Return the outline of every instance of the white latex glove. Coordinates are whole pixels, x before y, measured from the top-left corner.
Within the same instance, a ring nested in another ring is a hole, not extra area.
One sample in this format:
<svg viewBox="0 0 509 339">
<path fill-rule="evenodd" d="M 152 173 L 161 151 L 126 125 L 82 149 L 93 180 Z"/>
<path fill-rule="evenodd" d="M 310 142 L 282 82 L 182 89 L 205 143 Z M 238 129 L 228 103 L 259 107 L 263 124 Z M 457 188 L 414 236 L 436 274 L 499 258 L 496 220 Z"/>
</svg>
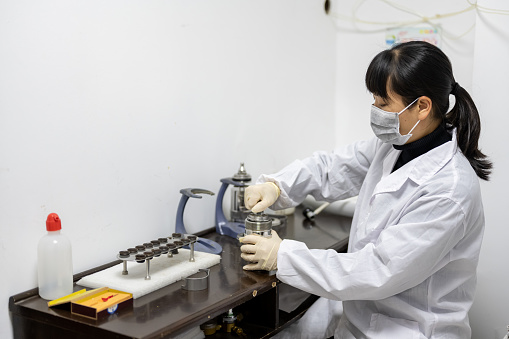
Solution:
<svg viewBox="0 0 509 339">
<path fill-rule="evenodd" d="M 248 235 L 242 238 L 241 241 L 244 245 L 241 246 L 241 258 L 251 263 L 243 267 L 244 270 L 262 270 L 271 271 L 277 269 L 277 254 L 282 240 L 278 235 L 276 231 L 272 230 L 272 235 L 270 239 L 259 235 Z"/>
<path fill-rule="evenodd" d="M 280 194 L 280 190 L 278 186 L 274 183 L 270 182 L 266 182 L 266 183 L 249 186 L 245 189 L 244 198 L 244 203 L 247 209 L 249 209 L 254 213 L 258 213 L 263 211 L 270 206 L 275 203 Z"/>
</svg>

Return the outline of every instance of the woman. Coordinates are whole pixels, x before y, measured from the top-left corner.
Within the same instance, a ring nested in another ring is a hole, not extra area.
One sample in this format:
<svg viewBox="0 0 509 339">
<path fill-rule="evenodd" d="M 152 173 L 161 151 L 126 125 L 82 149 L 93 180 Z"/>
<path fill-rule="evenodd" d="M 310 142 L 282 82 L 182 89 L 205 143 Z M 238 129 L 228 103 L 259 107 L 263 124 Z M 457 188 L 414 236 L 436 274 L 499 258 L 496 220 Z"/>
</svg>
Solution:
<svg viewBox="0 0 509 339">
<path fill-rule="evenodd" d="M 276 233 L 269 239 L 254 236 L 244 237 L 241 257 L 250 263 L 244 269 L 278 269 L 277 276 L 282 282 L 328 299 L 342 301 L 344 310 L 334 334 L 336 338 L 471 338 L 468 313 L 474 298 L 476 271 L 484 226 L 484 217 L 478 178 L 488 180 L 492 164 L 478 148 L 480 121 L 477 109 L 469 94 L 455 81 L 450 61 L 439 48 L 424 42 L 410 42 L 400 44 L 378 54 L 368 67 L 365 82 L 375 101 L 371 108 L 371 126 L 377 138 L 355 143 L 331 153 L 318 152 L 309 158 L 295 161 L 278 173 L 261 176 L 257 185 L 246 188 L 245 203 L 254 212 L 259 212 L 270 206 L 275 209 L 299 205 L 309 193 L 320 201 L 334 201 L 358 195 L 347 253 L 337 253 L 332 250 L 310 250 L 301 242 L 280 239 Z M 455 97 L 455 106 L 448 113 L 450 93 Z"/>
</svg>

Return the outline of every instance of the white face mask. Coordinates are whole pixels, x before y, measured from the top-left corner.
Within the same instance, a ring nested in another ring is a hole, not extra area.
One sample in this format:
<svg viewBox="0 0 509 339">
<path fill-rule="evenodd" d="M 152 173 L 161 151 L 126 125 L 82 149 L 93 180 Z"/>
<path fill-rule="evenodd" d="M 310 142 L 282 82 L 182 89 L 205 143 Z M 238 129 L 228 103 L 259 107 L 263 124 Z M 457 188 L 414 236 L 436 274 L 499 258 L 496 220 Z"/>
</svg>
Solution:
<svg viewBox="0 0 509 339">
<path fill-rule="evenodd" d="M 383 143 L 390 143 L 394 145 L 404 145 L 412 136 L 411 132 L 413 131 L 420 121 L 420 119 L 406 135 L 401 135 L 399 131 L 399 116 L 419 99 L 419 97 L 398 113 L 385 111 L 373 105 L 371 108 L 371 126 L 374 133 Z"/>
</svg>

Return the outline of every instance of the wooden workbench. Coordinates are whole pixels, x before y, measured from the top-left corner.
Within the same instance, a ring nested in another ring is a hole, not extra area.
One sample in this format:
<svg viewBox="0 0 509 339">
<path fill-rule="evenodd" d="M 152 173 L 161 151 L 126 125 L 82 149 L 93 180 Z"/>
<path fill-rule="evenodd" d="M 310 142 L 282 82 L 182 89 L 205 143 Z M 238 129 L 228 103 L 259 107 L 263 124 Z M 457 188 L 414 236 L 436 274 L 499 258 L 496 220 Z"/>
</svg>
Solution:
<svg viewBox="0 0 509 339">
<path fill-rule="evenodd" d="M 47 307 L 47 301 L 39 298 L 37 288 L 10 297 L 9 304 L 15 339 L 60 338 L 138 338 L 142 339 L 155 338 L 178 338 L 181 333 L 222 315 L 233 308 L 235 314 L 242 314 L 243 319 L 239 324 L 248 338 L 268 338 L 298 319 L 318 297 L 306 294 L 303 301 L 297 308 L 286 312 L 280 309 L 280 298 L 292 288 L 284 285 L 272 274 L 265 272 L 249 272 L 241 269 L 245 263 L 240 257 L 240 247 L 237 240 L 215 233 L 212 228 L 197 235 L 211 239 L 221 244 L 223 248 L 221 263 L 212 267 L 210 273 L 209 288 L 202 291 L 188 291 L 181 289 L 182 281 L 177 282 L 135 300 L 132 309 L 111 315 L 106 319 L 100 321 L 90 320 L 66 311 Z M 346 251 L 351 218 L 328 214 L 323 211 L 312 224 L 303 218 L 301 210 L 297 209 L 296 213 L 287 219 L 286 224 L 275 228 L 282 239 L 292 239 L 305 242 L 309 248 L 330 248 L 340 251 Z M 117 264 L 122 261 L 116 261 L 76 275 L 73 279 L 76 281 L 87 275 Z M 219 332 L 206 338 L 234 338 L 238 335 Z M 83 287 L 75 285 L 75 292 Z"/>
</svg>

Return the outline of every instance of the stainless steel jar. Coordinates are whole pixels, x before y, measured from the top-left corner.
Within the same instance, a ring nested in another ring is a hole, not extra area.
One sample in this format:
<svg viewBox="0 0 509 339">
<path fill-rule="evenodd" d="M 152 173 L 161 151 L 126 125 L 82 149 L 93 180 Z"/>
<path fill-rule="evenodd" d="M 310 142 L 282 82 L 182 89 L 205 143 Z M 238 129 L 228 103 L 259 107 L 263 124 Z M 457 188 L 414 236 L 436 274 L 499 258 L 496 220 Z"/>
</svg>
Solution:
<svg viewBox="0 0 509 339">
<path fill-rule="evenodd" d="M 260 235 L 266 237 L 271 237 L 272 222 L 272 218 L 263 213 L 253 214 L 255 213 L 250 213 L 245 220 L 245 235 L 255 234 Z"/>
</svg>

